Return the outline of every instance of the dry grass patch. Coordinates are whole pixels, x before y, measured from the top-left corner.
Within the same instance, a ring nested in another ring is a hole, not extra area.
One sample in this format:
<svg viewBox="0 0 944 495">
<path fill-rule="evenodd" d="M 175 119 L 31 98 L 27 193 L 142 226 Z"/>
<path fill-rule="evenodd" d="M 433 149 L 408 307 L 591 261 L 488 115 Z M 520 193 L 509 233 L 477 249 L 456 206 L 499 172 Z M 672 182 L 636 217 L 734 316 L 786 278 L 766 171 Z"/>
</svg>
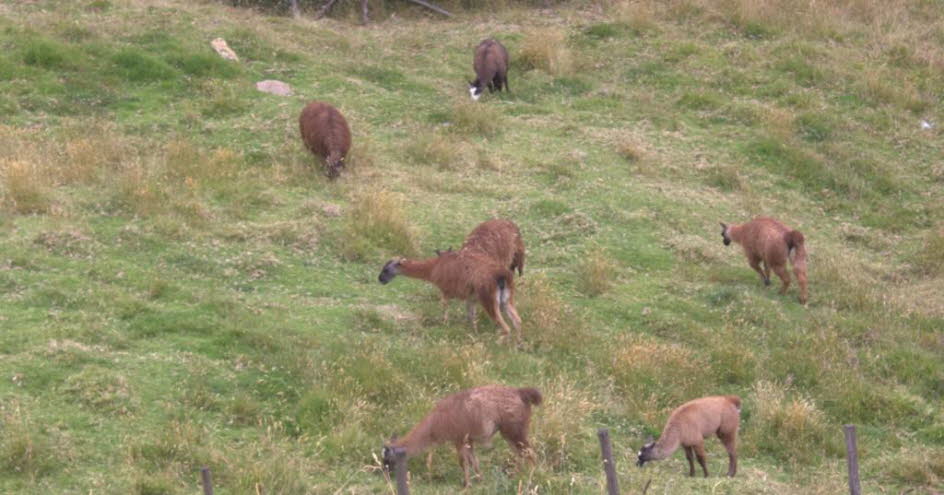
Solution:
<svg viewBox="0 0 944 495">
<path fill-rule="evenodd" d="M 622 336 L 611 353 L 614 383 L 624 392 L 629 410 L 653 413 L 652 406 L 658 406 L 664 408 L 675 407 L 692 398 L 704 395 L 711 385 L 707 380 L 703 370 L 707 367 L 707 363 L 689 347 L 674 343 L 665 343 L 653 338 L 635 334 Z"/>
<path fill-rule="evenodd" d="M 745 436 L 749 435 L 752 440 L 749 448 L 768 454 L 786 462 L 807 464 L 814 463 L 823 455 L 835 455 L 840 452 L 838 428 L 827 423 L 824 415 L 810 398 L 793 393 L 787 385 L 766 381 L 759 381 L 754 384 L 750 397 L 745 407 L 751 407 L 750 420 Z"/>
<path fill-rule="evenodd" d="M 567 43 L 567 34 L 564 29 L 550 27 L 552 28 L 536 28 L 525 32 L 524 37 L 519 47 L 517 57 L 513 59 L 524 70 L 538 69 L 557 77 L 570 75 L 574 72 L 575 66 L 574 57 Z"/>
<path fill-rule="evenodd" d="M 539 464 L 553 471 L 562 471 L 575 470 L 573 464 L 583 465 L 587 459 L 592 459 L 595 453 L 593 442 L 585 441 L 595 435 L 588 421 L 589 416 L 601 408 L 601 402 L 598 397 L 594 397 L 588 388 L 560 376 L 554 381 L 542 384 L 540 388 L 544 401 L 536 410 L 532 418 L 531 435 L 531 442 Z"/>
<path fill-rule="evenodd" d="M 411 164 L 433 166 L 442 169 L 452 170 L 458 168 L 456 163 L 461 161 L 461 156 L 456 142 L 444 136 L 430 133 L 422 133 L 408 144 L 405 149 L 406 155 Z"/>
<path fill-rule="evenodd" d="M 926 237 L 924 244 L 918 254 L 917 260 L 920 270 L 931 275 L 940 275 L 944 274 L 944 227 L 940 227 L 929 232 Z"/>
<path fill-rule="evenodd" d="M 501 114 L 492 106 L 469 101 L 463 101 L 453 104 L 451 115 L 452 129 L 463 134 L 474 134 L 487 137 L 496 135 L 501 129 L 503 120 Z"/>
<path fill-rule="evenodd" d="M 52 190 L 49 186 L 50 181 L 47 171 L 35 163 L 17 160 L 2 160 L 0 164 L 0 183 L 2 187 L 0 201 L 5 209 L 13 213 L 26 214 L 41 214 L 49 212 L 53 204 Z"/>
<path fill-rule="evenodd" d="M 578 290 L 591 297 L 595 297 L 601 295 L 611 289 L 616 279 L 616 272 L 617 266 L 615 261 L 601 248 L 596 248 L 586 254 L 576 268 Z"/>
<path fill-rule="evenodd" d="M 377 251 L 405 256 L 413 256 L 418 253 L 417 242 L 418 230 L 407 218 L 403 198 L 395 193 L 382 191 L 368 191 L 354 198 L 350 207 L 349 220 L 341 240 L 344 245 L 340 247 L 346 258 L 354 260 L 368 259 Z"/>
</svg>

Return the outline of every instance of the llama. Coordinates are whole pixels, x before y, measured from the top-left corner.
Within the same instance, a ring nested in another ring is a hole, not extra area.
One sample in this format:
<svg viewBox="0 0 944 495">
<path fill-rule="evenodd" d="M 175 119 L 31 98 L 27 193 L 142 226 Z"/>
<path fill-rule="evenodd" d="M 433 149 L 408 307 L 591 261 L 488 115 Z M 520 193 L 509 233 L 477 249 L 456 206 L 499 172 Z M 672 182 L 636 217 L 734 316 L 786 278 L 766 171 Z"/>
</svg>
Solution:
<svg viewBox="0 0 944 495">
<path fill-rule="evenodd" d="M 648 443 L 639 451 L 637 464 L 642 467 L 645 462 L 663 459 L 669 457 L 682 445 L 690 467 L 689 476 L 695 476 L 693 456 L 697 458 L 705 477 L 708 477 L 704 444 L 704 438 L 710 435 L 717 435 L 723 444 L 729 455 L 729 465 L 727 476 L 735 477 L 737 465 L 736 444 L 741 401 L 739 397 L 730 395 L 704 397 L 687 402 L 672 412 L 658 441 Z"/>
<path fill-rule="evenodd" d="M 532 406 L 541 405 L 542 397 L 540 391 L 534 388 L 518 388 L 496 385 L 488 385 L 461 391 L 440 400 L 426 417 L 401 439 L 395 439 L 383 447 L 383 466 L 388 471 L 392 469 L 395 457 L 395 448 L 404 449 L 408 458 L 419 454 L 434 445 L 448 442 L 453 444 L 457 450 L 458 460 L 464 474 L 464 487 L 469 485 L 470 466 L 477 477 L 481 476 L 478 462 L 474 454 L 474 442 L 489 444 L 496 431 L 512 446 L 520 457 L 525 456 L 534 461 L 528 440 L 528 433 Z M 430 463 L 431 452 L 426 464 Z"/>
<path fill-rule="evenodd" d="M 387 284 L 396 276 L 401 274 L 405 276 L 429 281 L 440 289 L 442 303 L 444 310 L 444 324 L 448 322 L 448 300 L 453 299 L 466 299 L 468 320 L 477 331 L 475 300 L 477 298 L 490 318 L 499 325 L 503 338 L 509 336 L 509 328 L 502 316 L 502 311 L 510 318 L 520 341 L 521 335 L 520 327 L 521 320 L 514 306 L 514 291 L 513 272 L 501 265 L 485 254 L 472 251 L 446 251 L 438 253 L 437 257 L 423 260 L 413 260 L 401 258 L 392 260 L 385 264 L 378 278 L 380 284 Z"/>
<path fill-rule="evenodd" d="M 467 236 L 461 250 L 477 250 L 490 256 L 504 266 L 508 266 L 511 271 L 518 270 L 519 276 L 523 275 L 523 271 L 525 255 L 525 247 L 518 226 L 512 221 L 501 219 L 492 219 L 480 224 Z"/>
<path fill-rule="evenodd" d="M 299 118 L 300 131 L 305 146 L 314 154 L 323 158 L 327 167 L 326 172 L 329 178 L 333 179 L 339 176 L 341 170 L 345 165 L 344 161 L 351 145 L 351 137 L 348 125 L 342 114 L 335 108 L 327 103 L 314 101 L 308 104 L 302 111 Z"/>
<path fill-rule="evenodd" d="M 469 83 L 469 92 L 473 101 L 478 101 L 486 85 L 490 92 L 501 91 L 502 89 L 509 90 L 507 77 L 508 61 L 508 53 L 504 46 L 496 40 L 491 38 L 482 41 L 476 48 L 474 57 L 473 66 L 477 78 Z"/>
<path fill-rule="evenodd" d="M 799 300 L 804 305 L 807 301 L 807 286 L 806 253 L 803 234 L 796 230 L 792 230 L 776 220 L 768 217 L 757 217 L 751 221 L 740 225 L 727 225 L 721 222 L 724 245 L 729 245 L 733 241 L 741 244 L 750 266 L 759 273 L 765 285 L 770 286 L 770 271 L 773 270 L 783 283 L 779 294 L 785 294 L 790 284 L 790 277 L 786 267 L 787 259 L 791 262 L 800 289 Z"/>
</svg>

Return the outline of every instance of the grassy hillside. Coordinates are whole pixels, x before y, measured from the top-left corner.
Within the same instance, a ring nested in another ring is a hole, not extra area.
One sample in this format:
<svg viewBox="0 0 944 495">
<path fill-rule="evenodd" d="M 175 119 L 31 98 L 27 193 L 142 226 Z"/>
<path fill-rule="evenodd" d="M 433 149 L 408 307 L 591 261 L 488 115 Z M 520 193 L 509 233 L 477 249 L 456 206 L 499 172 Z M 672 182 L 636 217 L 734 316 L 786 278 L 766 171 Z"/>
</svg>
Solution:
<svg viewBox="0 0 944 495">
<path fill-rule="evenodd" d="M 445 22 L 411 10 L 364 28 L 342 20 L 291 20 L 209 2 L 174 0 L 43 0 L 0 5 L 0 493 L 196 493 L 199 466 L 211 466 L 218 493 L 388 493 L 377 459 L 383 440 L 408 430 L 439 397 L 466 387 L 495 382 L 540 387 L 546 399 L 532 420 L 536 466 L 516 472 L 503 440 L 478 453 L 484 474 L 468 493 L 602 493 L 596 428 L 610 427 L 623 490 L 636 494 L 651 477 L 650 493 L 836 494 L 845 490 L 841 424 L 857 423 L 865 493 L 938 493 L 944 483 L 944 115 L 944 8 L 939 0 L 841 1 L 830 7 L 790 0 L 690 0 L 583 3 L 546 10 L 471 12 Z M 403 277 L 384 287 L 375 279 L 386 259 L 457 245 L 476 224 L 497 215 L 519 223 L 529 250 L 525 276 L 516 281 L 526 342 L 519 348 L 500 343 L 487 319 L 474 331 L 463 323 L 456 302 L 451 323 L 443 325 L 436 290 Z M 684 400 L 720 392 L 743 397 L 739 474 L 726 480 L 724 451 L 716 440 L 708 441 L 710 479 L 687 479 L 683 453 L 639 470 L 633 460 L 647 433 L 657 436 L 669 412 Z M 804 232 L 810 254 L 810 304 L 763 287 L 737 248 L 722 246 L 718 221 L 739 222 L 769 214 Z M 299 142 L 296 115 L 311 98 L 333 102 L 347 115 L 356 141 L 347 172 L 329 183 Z M 473 47 L 486 36 L 500 37 L 511 53 L 510 92 L 467 102 Z M 450 447 L 437 449 L 431 469 L 418 459 L 411 464 L 414 493 L 445 493 L 458 487 L 462 476 Z M 295 97 L 257 93 L 254 82 L 272 78 L 293 84 Z M 223 36 L 242 59 L 238 64 L 217 58 L 208 43 Z"/>
</svg>

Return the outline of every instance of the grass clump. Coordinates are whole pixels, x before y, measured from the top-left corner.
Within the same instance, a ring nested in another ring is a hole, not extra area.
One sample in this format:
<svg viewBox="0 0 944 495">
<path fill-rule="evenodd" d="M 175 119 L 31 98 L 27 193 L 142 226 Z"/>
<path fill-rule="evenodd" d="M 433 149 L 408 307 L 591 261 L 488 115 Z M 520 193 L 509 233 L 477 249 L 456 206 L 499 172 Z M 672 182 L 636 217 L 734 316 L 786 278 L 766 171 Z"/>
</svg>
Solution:
<svg viewBox="0 0 944 495">
<path fill-rule="evenodd" d="M 616 279 L 616 264 L 603 249 L 594 249 L 585 255 L 577 268 L 577 285 L 579 290 L 590 297 L 595 297 L 601 295 L 610 290 Z"/>
<path fill-rule="evenodd" d="M 49 212 L 53 202 L 52 192 L 48 185 L 48 176 L 34 163 L 17 160 L 3 160 L 0 164 L 0 183 L 3 187 L 0 198 L 5 209 L 12 212 L 22 214 L 40 214 Z"/>
<path fill-rule="evenodd" d="M 408 159 L 412 163 L 420 165 L 434 166 L 440 169 L 456 169 L 461 157 L 456 142 L 440 135 L 424 133 L 412 141 L 406 146 L 405 151 Z"/>
<path fill-rule="evenodd" d="M 162 59 L 136 48 L 128 48 L 116 54 L 112 58 L 113 70 L 115 74 L 131 82 L 144 83 L 170 80 L 175 78 L 179 73 Z"/>
<path fill-rule="evenodd" d="M 930 275 L 940 275 L 944 274 L 944 227 L 940 227 L 928 233 L 917 257 L 918 264 L 921 270 Z"/>
<path fill-rule="evenodd" d="M 780 460 L 793 464 L 816 464 L 823 455 L 832 456 L 841 453 L 837 435 L 838 429 L 828 424 L 824 415 L 810 399 L 802 396 L 789 397 L 789 387 L 769 381 L 759 381 L 754 384 L 748 403 L 751 407 L 750 420 L 750 434 L 755 440 L 755 448 Z"/>
<path fill-rule="evenodd" d="M 530 30 L 526 32 L 519 48 L 517 57 L 513 59 L 522 70 L 541 70 L 553 76 L 567 76 L 573 73 L 575 66 L 573 55 L 568 45 L 566 32 L 559 28 L 543 28 Z"/>
<path fill-rule="evenodd" d="M 417 229 L 408 221 L 401 197 L 388 191 L 375 191 L 363 194 L 355 198 L 350 209 L 350 219 L 342 236 L 343 252 L 346 258 L 353 260 L 366 260 L 379 251 L 404 256 L 413 256 L 417 254 Z"/>
<path fill-rule="evenodd" d="M 452 128 L 457 132 L 464 134 L 474 134 L 482 136 L 493 136 L 501 130 L 502 124 L 502 118 L 499 112 L 493 107 L 468 101 L 464 101 L 453 105 L 451 115 Z"/>
</svg>

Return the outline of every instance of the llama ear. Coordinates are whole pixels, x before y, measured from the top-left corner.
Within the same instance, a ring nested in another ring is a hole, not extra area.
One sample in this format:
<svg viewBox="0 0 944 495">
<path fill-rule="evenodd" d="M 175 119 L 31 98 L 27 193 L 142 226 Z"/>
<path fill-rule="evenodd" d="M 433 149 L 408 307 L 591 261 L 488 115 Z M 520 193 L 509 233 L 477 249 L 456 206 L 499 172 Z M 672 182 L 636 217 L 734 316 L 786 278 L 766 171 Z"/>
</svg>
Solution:
<svg viewBox="0 0 944 495">
<path fill-rule="evenodd" d="M 727 227 L 726 223 L 720 222 L 721 227 L 724 229 L 728 228 Z"/>
</svg>

